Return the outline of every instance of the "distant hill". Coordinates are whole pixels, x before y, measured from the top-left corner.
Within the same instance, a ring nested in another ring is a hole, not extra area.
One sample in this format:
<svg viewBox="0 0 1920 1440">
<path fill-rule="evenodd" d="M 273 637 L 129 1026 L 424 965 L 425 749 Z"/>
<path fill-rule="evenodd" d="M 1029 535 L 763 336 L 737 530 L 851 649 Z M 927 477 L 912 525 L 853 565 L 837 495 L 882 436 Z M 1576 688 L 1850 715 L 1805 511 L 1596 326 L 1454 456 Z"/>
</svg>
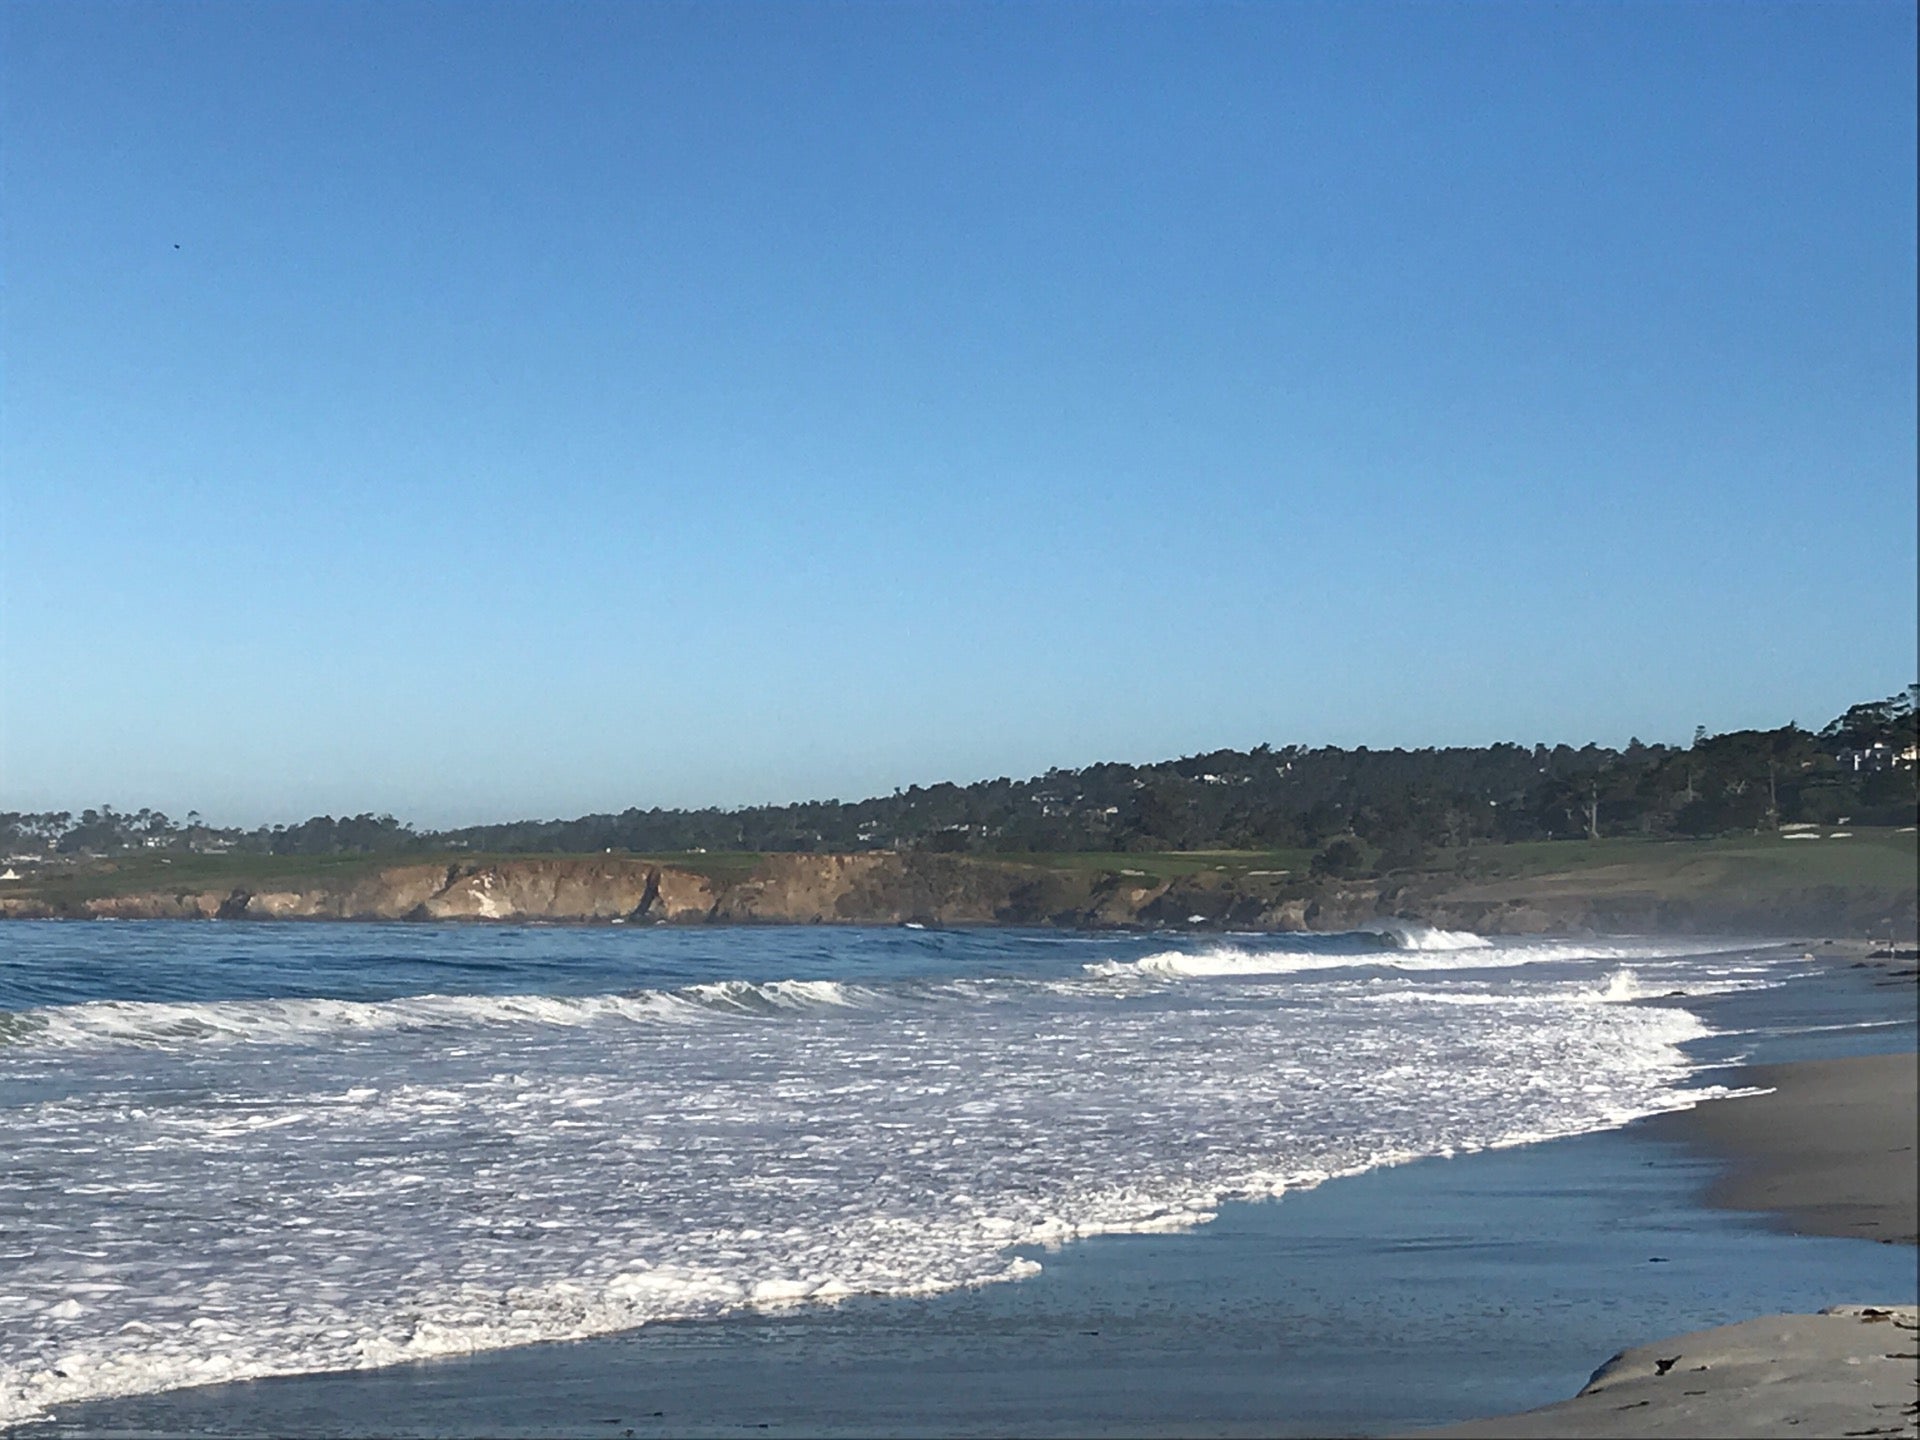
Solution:
<svg viewBox="0 0 1920 1440">
<path fill-rule="evenodd" d="M 730 809 L 628 809 L 565 820 L 528 820 L 435 832 L 418 830 L 389 816 L 315 817 L 299 824 L 242 831 L 143 810 L 0 814 L 0 856 L 119 855 L 137 851 L 234 852 L 292 856 L 425 854 L 464 850 L 492 854 L 922 851 L 997 855 L 1303 849 L 1326 875 L 1358 875 L 1417 866 L 1435 852 L 1494 842 L 1740 834 L 1806 824 L 1911 825 L 1916 813 L 1916 690 L 1854 706 L 1817 732 L 1789 726 L 1697 736 L 1691 746 L 1518 745 L 1388 750 L 1254 746 L 1144 764 L 1108 762 L 1031 777 L 911 787 L 888 796 Z"/>
</svg>

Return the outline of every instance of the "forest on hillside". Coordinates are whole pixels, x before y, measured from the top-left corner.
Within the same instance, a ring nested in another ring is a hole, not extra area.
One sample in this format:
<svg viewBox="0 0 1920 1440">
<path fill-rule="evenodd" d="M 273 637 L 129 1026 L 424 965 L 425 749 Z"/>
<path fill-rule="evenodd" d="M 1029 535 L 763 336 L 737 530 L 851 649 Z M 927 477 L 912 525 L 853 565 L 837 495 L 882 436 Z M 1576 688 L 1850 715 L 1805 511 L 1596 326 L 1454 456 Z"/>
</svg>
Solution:
<svg viewBox="0 0 1920 1440">
<path fill-rule="evenodd" d="M 447 852 L 544 853 L 737 851 L 816 852 L 905 849 L 994 854 L 1344 847 L 1345 865 L 1388 868 L 1417 864 L 1434 850 L 1490 842 L 1631 836 L 1701 837 L 1807 824 L 1913 825 L 1920 796 L 1916 748 L 1917 686 L 1885 699 L 1857 704 L 1816 732 L 1796 726 L 1696 735 L 1691 746 L 1518 745 L 1383 750 L 1261 745 L 1146 764 L 1107 762 L 1027 778 L 911 786 L 886 796 L 726 809 L 644 809 L 431 831 L 382 815 L 316 816 L 297 824 L 244 829 L 211 827 L 195 812 L 179 823 L 159 811 L 0 812 L 0 854 L 15 861 L 59 855 L 112 855 L 155 850 L 313 855 Z"/>
</svg>

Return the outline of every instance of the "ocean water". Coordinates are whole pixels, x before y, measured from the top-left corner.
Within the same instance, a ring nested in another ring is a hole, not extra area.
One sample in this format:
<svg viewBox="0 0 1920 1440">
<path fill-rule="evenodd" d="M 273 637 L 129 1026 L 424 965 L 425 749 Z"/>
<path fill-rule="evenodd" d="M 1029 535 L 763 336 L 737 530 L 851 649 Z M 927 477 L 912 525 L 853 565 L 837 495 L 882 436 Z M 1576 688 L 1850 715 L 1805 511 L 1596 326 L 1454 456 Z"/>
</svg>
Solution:
<svg viewBox="0 0 1920 1440">
<path fill-rule="evenodd" d="M 654 1322 L 834 1306 L 850 1297 L 924 1297 L 1030 1277 L 1070 1239 L 1193 1228 L 1223 1207 L 1402 1162 L 1587 1133 L 1724 1092 L 1702 1068 L 1739 1052 L 1703 1015 L 1807 976 L 1799 950 L 1761 940 L 1505 941 L 1413 928 L 1330 936 L 1136 936 L 820 928 L 704 930 L 10 922 L 0 934 L 0 1425 L 71 1402 L 262 1376 L 341 1371 L 631 1330 Z"/>
</svg>

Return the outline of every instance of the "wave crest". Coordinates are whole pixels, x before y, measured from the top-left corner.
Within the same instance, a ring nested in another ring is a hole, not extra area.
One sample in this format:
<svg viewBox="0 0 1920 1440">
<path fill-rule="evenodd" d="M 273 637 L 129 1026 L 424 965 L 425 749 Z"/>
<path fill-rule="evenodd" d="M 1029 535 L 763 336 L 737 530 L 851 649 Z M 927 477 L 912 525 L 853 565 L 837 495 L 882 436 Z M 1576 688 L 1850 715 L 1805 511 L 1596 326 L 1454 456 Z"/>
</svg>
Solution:
<svg viewBox="0 0 1920 1440">
<path fill-rule="evenodd" d="M 296 1043 L 320 1036 L 485 1026 L 588 1026 L 612 1021 L 680 1025 L 740 1016 L 774 1017 L 810 1011 L 867 1008 L 884 1000 L 877 991 L 836 981 L 787 979 L 764 982 L 733 980 L 608 995 L 564 996 L 532 994 L 473 995 L 429 994 L 378 1001 L 302 998 L 192 1002 L 99 1001 L 0 1015 L 0 1042 L 53 1047 L 115 1045 L 174 1046 L 183 1042 Z"/>
<path fill-rule="evenodd" d="M 1141 977 L 1190 978 L 1278 975 L 1338 969 L 1374 968 L 1406 972 L 1497 969 L 1557 962 L 1653 962 L 1663 957 L 1696 953 L 1697 946 L 1662 942 L 1599 944 L 1589 941 L 1522 939 L 1496 942 L 1470 933 L 1414 927 L 1402 933 L 1405 942 L 1383 951 L 1283 948 L 1263 949 L 1217 944 L 1195 951 L 1165 950 L 1132 961 L 1106 960 L 1082 965 L 1084 973 L 1103 978 Z M 1377 937 L 1388 932 L 1358 932 Z"/>
<path fill-rule="evenodd" d="M 1451 952 L 1474 949 L 1492 948 L 1493 942 L 1471 931 L 1452 931 L 1409 921 L 1393 921 L 1370 932 L 1377 935 L 1394 948 L 1402 951 Z"/>
<path fill-rule="evenodd" d="M 1090 975 L 1115 978 L 1144 975 L 1175 977 L 1202 977 L 1283 974 L 1311 970 L 1352 967 L 1380 963 L 1377 956 L 1296 951 L 1254 951 L 1232 946 L 1217 946 L 1194 952 L 1167 950 L 1130 961 L 1107 960 L 1085 964 L 1082 968 Z"/>
</svg>

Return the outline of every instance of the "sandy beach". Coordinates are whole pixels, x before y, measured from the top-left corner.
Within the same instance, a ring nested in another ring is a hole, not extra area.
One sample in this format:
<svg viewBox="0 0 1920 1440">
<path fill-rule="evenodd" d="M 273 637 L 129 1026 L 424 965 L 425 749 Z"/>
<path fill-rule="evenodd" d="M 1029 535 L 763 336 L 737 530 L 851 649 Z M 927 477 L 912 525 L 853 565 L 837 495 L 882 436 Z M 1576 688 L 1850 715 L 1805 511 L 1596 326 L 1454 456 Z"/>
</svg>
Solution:
<svg viewBox="0 0 1920 1440">
<path fill-rule="evenodd" d="M 1912 1305 L 1887 1304 L 1887 1297 L 1859 1297 L 1812 1315 L 1774 1315 L 1636 1345 L 1610 1359 L 1574 1399 L 1533 1411 L 1421 1432 L 1439 1436 L 1658 1436 L 1913 1435 L 1920 1415 L 1920 1322 Z M 1916 1236 L 1916 1056 L 1908 1053 L 1809 1060 L 1745 1070 L 1742 1079 L 1771 1093 L 1718 1101 L 1643 1122 L 1645 1133 L 1686 1143 L 1717 1158 L 1725 1168 L 1706 1193 L 1712 1205 L 1769 1215 L 1777 1227 L 1799 1234 L 1846 1236 L 1911 1247 Z"/>
<path fill-rule="evenodd" d="M 1770 1316 L 1639 1345 L 1609 1360 L 1574 1400 L 1525 1413 L 1422 1432 L 1431 1437 L 1569 1437 L 1707 1437 L 1904 1436 L 1914 1435 L 1920 1321 L 1913 1306 L 1836 1306 L 1816 1315 Z"/>
<path fill-rule="evenodd" d="M 1746 1081 L 1772 1093 L 1712 1103 L 1648 1121 L 1649 1132 L 1682 1140 L 1724 1160 L 1728 1171 L 1709 1191 L 1710 1202 L 1729 1208 L 1770 1213 L 1795 1233 L 1846 1236 L 1912 1245 L 1916 1240 L 1915 1054 L 1903 1054 L 1804 1061 L 1785 1066 L 1758 1066 L 1745 1072 Z"/>
</svg>

